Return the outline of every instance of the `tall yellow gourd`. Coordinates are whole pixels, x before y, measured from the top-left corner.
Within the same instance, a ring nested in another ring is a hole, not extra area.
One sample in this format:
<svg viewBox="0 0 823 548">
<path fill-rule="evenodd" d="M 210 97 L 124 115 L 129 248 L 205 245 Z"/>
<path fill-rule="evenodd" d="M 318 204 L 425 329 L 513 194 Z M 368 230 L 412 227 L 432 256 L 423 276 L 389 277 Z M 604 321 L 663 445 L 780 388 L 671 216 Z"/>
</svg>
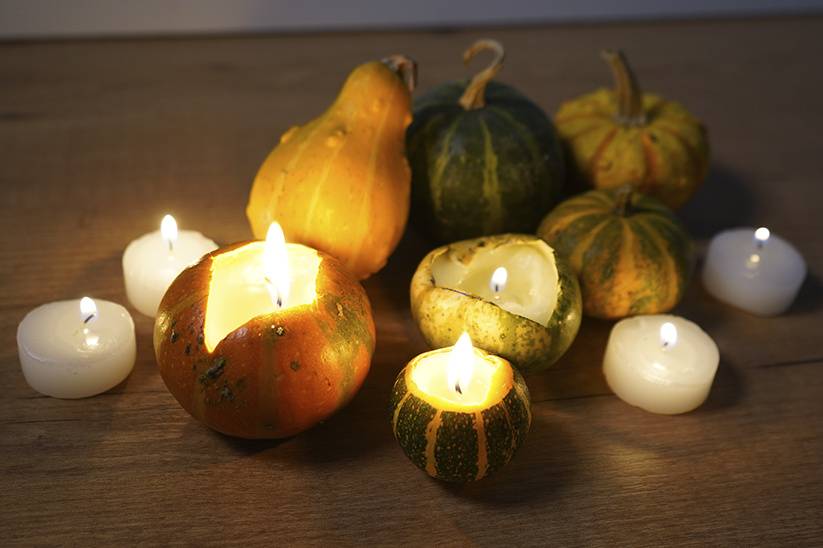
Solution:
<svg viewBox="0 0 823 548">
<path fill-rule="evenodd" d="M 288 241 L 302 243 L 336 256 L 358 278 L 363 279 L 381 269 L 403 235 L 409 211 L 410 170 L 405 157 L 405 131 L 411 120 L 411 89 L 414 85 L 415 63 L 404 56 L 394 56 L 381 62 L 369 62 L 356 67 L 348 77 L 337 98 L 324 114 L 304 125 L 290 128 L 263 163 L 253 184 L 246 212 L 256 238 L 263 239 L 270 223 L 275 220 L 280 223 Z"/>
</svg>

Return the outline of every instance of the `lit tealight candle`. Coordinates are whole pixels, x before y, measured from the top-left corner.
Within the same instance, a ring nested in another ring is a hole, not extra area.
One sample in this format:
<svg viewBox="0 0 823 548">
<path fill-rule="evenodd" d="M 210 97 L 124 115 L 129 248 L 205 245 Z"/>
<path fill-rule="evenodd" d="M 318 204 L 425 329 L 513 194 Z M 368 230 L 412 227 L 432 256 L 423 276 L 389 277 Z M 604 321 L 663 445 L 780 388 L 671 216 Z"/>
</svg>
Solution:
<svg viewBox="0 0 823 548">
<path fill-rule="evenodd" d="M 112 302 L 84 297 L 79 300 L 63 301 L 45 304 L 29 312 L 18 326 L 17 337 L 19 356 L 24 377 L 32 388 L 48 396 L 71 399 L 92 396 L 103 392 L 117 385 L 127 377 L 133 368 L 136 352 L 134 324 L 126 308 Z"/>
<path fill-rule="evenodd" d="M 700 406 L 708 396 L 719 362 L 719 351 L 714 341 L 696 324 L 683 318 L 666 315 L 634 316 L 620 321 L 612 328 L 605 354 L 603 368 L 606 379 L 613 392 L 625 402 L 654 413 L 667 414 L 676 414 L 688 412 Z"/>
<path fill-rule="evenodd" d="M 133 241 L 127 246 L 122 259 L 127 297 L 132 305 L 143 314 L 154 317 L 164 294 L 170 284 L 182 270 L 198 261 L 201 257 L 218 248 L 215 243 L 198 232 L 186 230 L 179 231 L 174 217 L 167 215 L 162 220 L 160 230 L 145 235 Z"/>
<path fill-rule="evenodd" d="M 415 357 L 397 377 L 391 399 L 393 432 L 401 447 L 412 462 L 431 476 L 445 481 L 464 482 L 480 479 L 504 466 L 523 442 L 531 423 L 530 401 L 527 387 L 522 377 L 506 360 L 473 347 L 468 334 L 463 332 L 455 346 L 431 351 Z"/>
<path fill-rule="evenodd" d="M 799 252 L 788 242 L 771 233 L 766 227 L 755 229 L 737 229 L 722 232 L 713 238 L 709 246 L 703 271 L 703 283 L 708 292 L 720 300 L 756 315 L 767 316 L 777 315 L 787 310 L 794 300 L 806 275 L 806 264 Z"/>
</svg>

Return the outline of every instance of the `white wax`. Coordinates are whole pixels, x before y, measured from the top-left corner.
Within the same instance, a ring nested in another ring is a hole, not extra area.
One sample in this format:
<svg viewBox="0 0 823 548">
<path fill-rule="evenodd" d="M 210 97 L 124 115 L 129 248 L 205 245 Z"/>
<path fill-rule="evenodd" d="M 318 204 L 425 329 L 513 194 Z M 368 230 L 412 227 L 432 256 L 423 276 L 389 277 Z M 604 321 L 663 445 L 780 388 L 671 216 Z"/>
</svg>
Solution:
<svg viewBox="0 0 823 548">
<path fill-rule="evenodd" d="M 92 396 L 103 392 L 117 385 L 127 377 L 133 368 L 136 354 L 135 332 L 132 318 L 123 306 L 105 300 L 95 300 L 97 315 L 86 324 L 80 316 L 80 300 L 55 302 L 43 305 L 29 312 L 18 326 L 17 336 L 18 350 L 23 373 L 29 385 L 38 392 L 54 397 L 71 399 Z"/>
<path fill-rule="evenodd" d="M 216 249 L 217 245 L 197 231 L 181 230 L 170 250 L 168 241 L 163 238 L 160 231 L 149 233 L 131 242 L 126 249 L 122 259 L 126 291 L 129 302 L 142 314 L 152 317 L 156 315 L 161 300 L 171 283 L 181 271 L 195 263 L 204 255 Z"/>
<path fill-rule="evenodd" d="M 794 300 L 806 275 L 806 265 L 802 256 L 791 244 L 777 236 L 772 235 L 759 247 L 754 237 L 755 229 L 741 228 L 722 232 L 714 237 L 709 246 L 703 271 L 703 283 L 707 291 L 720 300 L 756 315 L 767 316 L 777 315 L 787 310 Z"/>
<path fill-rule="evenodd" d="M 603 365 L 604 375 L 612 391 L 625 402 L 654 413 L 675 414 L 691 411 L 703 403 L 708 395 L 719 363 L 719 351 L 714 341 L 696 324 L 683 318 L 667 315 L 648 315 L 629 318 L 620 321 L 612 329 L 607 346 Z M 666 346 L 661 339 L 661 326 L 667 322 L 675 325 L 677 341 Z"/>
<path fill-rule="evenodd" d="M 475 244 L 473 240 L 451 244 L 448 251 L 436 257 L 432 263 L 432 273 L 435 285 L 475 296 L 492 303 L 509 312 L 529 319 L 546 326 L 550 320 L 557 303 L 558 274 L 553 250 L 542 240 L 523 242 L 518 241 L 480 248 L 473 248 L 470 261 L 466 259 L 466 248 Z M 499 286 L 496 292 L 492 287 L 492 275 L 501 267 L 506 269 L 505 283 Z"/>
</svg>

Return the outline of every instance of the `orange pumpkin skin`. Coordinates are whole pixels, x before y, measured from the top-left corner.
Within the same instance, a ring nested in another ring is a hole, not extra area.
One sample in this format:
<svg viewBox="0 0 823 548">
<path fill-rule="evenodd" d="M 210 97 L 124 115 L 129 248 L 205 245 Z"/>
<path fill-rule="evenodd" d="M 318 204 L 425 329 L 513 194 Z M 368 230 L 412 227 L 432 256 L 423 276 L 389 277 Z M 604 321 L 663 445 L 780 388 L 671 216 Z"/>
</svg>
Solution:
<svg viewBox="0 0 823 548">
<path fill-rule="evenodd" d="M 364 279 L 382 268 L 403 234 L 409 213 L 411 173 L 405 154 L 405 131 L 411 120 L 411 97 L 408 87 L 397 73 L 382 62 L 370 62 L 353 69 L 337 98 L 325 113 L 304 125 L 287 130 L 260 168 L 254 181 L 246 211 L 254 236 L 263 239 L 271 222 L 276 221 L 282 226 L 287 241 L 301 243 L 335 256 L 359 279 Z"/>
<path fill-rule="evenodd" d="M 375 343 L 375 330 L 370 305 L 365 292 L 337 260 L 323 253 L 316 281 L 317 299 L 313 304 L 254 318 L 225 337 L 210 354 L 205 348 L 203 333 L 212 257 L 246 244 L 241 243 L 211 252 L 195 265 L 183 271 L 172 284 L 161 302 L 154 330 L 154 348 L 161 375 L 168 389 L 186 411 L 213 429 L 228 435 L 245 438 L 281 438 L 297 434 L 324 420 L 348 403 L 360 388 L 368 372 Z"/>
<path fill-rule="evenodd" d="M 679 208 L 693 195 L 708 173 L 710 151 L 706 128 L 678 102 L 669 101 L 653 94 L 641 92 L 634 77 L 623 56 L 618 52 L 603 52 L 614 72 L 617 85 L 615 90 L 602 89 L 563 103 L 554 117 L 557 129 L 567 149 L 571 166 L 579 180 L 596 189 L 615 189 L 629 184 L 642 193 L 655 197 L 671 208 Z"/>
</svg>

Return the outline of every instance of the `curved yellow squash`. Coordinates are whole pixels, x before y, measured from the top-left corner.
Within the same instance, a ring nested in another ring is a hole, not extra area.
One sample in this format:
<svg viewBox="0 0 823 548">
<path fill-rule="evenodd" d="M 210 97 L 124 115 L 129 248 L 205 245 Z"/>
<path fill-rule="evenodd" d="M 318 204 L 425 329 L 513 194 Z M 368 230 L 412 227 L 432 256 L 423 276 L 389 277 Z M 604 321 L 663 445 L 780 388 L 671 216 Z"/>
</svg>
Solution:
<svg viewBox="0 0 823 548">
<path fill-rule="evenodd" d="M 653 196 L 673 208 L 678 208 L 686 202 L 706 177 L 709 161 L 709 145 L 705 127 L 679 103 L 666 100 L 656 95 L 641 92 L 634 75 L 620 52 L 606 51 L 604 56 L 611 66 L 616 80 L 616 90 L 601 89 L 562 104 L 555 117 L 557 129 L 569 152 L 569 160 L 578 177 L 596 189 L 614 189 L 628 184 L 645 194 Z"/>
<path fill-rule="evenodd" d="M 336 100 L 324 114 L 304 125 L 291 128 L 282 136 L 278 145 L 266 158 L 255 179 L 246 212 L 256 239 L 263 239 L 270 223 L 275 220 L 280 223 L 288 241 L 301 243 L 336 256 L 360 280 L 381 269 L 403 235 L 409 211 L 410 170 L 405 157 L 404 133 L 411 120 L 411 100 L 409 88 L 397 72 L 382 62 L 369 62 L 359 66 L 350 74 Z"/>
</svg>

